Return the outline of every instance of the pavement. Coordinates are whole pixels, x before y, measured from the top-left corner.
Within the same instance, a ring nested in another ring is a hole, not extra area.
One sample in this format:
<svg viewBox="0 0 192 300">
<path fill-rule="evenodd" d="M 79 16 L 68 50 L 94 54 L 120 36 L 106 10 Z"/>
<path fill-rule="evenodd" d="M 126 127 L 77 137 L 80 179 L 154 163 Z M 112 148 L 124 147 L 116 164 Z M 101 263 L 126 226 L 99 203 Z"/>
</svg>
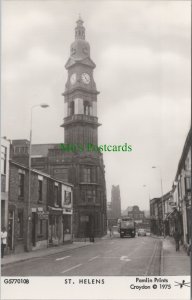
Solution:
<svg viewBox="0 0 192 300">
<path fill-rule="evenodd" d="M 45 248 L 37 250 L 34 250 L 34 251 L 15 254 L 5 255 L 3 259 L 1 259 L 1 266 L 5 266 L 6 265 L 15 263 L 29 260 L 34 258 L 38 258 L 46 256 L 52 255 L 63 252 L 79 248 L 88 246 L 92 244 L 92 243 L 88 241 L 88 239 L 84 241 L 74 242 L 70 244 L 61 245 L 53 247 Z M 97 239 L 96 237 L 95 242 L 96 242 L 101 239 Z M 103 239 L 108 238 L 106 235 Z"/>
<path fill-rule="evenodd" d="M 162 276 L 175 276 L 186 275 L 190 275 L 190 256 L 188 256 L 186 251 L 183 245 L 180 245 L 180 250 L 176 252 L 174 239 L 171 237 L 166 237 L 163 241 L 162 249 L 161 254 L 161 270 L 160 272 Z"/>
</svg>

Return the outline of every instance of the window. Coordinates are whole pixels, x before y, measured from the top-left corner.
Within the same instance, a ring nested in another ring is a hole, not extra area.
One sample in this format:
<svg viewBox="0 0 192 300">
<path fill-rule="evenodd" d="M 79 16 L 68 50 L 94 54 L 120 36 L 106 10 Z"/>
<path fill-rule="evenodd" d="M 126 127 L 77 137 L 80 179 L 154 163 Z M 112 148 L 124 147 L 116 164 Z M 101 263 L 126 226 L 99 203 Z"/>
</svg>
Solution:
<svg viewBox="0 0 192 300">
<path fill-rule="evenodd" d="M 28 147 L 19 146 L 15 146 L 14 148 L 14 152 L 15 154 L 22 153 L 20 154 L 28 153 Z"/>
<path fill-rule="evenodd" d="M 19 197 L 24 197 L 24 174 L 20 173 L 19 173 L 19 179 L 18 194 Z"/>
<path fill-rule="evenodd" d="M 92 115 L 92 108 L 89 102 L 88 101 L 84 101 L 84 115 Z"/>
<path fill-rule="evenodd" d="M 96 191 L 94 190 L 87 190 L 86 193 L 86 201 L 90 203 L 95 203 L 96 199 Z"/>
<path fill-rule="evenodd" d="M 1 174 L 6 174 L 6 159 L 7 151 L 6 147 L 2 146 L 1 147 Z"/>
<path fill-rule="evenodd" d="M 59 190 L 57 185 L 54 185 L 54 202 L 56 206 L 59 206 Z"/>
<path fill-rule="evenodd" d="M 17 228 L 17 237 L 19 238 L 23 238 L 23 224 L 24 226 L 23 221 L 23 210 L 19 210 L 21 211 L 18 211 Z"/>
<path fill-rule="evenodd" d="M 87 182 L 90 183 L 91 181 L 91 169 L 89 168 L 84 168 L 83 171 L 83 182 Z"/>
<path fill-rule="evenodd" d="M 92 171 L 91 174 L 91 182 L 97 182 L 97 175 L 96 177 L 97 173 L 96 175 L 96 169 L 94 166 L 91 171 Z"/>
<path fill-rule="evenodd" d="M 185 185 L 186 191 L 191 191 L 191 177 L 186 177 L 185 180 Z"/>
<path fill-rule="evenodd" d="M 71 192 L 65 191 L 64 202 L 65 205 L 70 205 L 71 203 Z"/>
<path fill-rule="evenodd" d="M 42 202 L 42 193 L 43 181 L 42 180 L 38 180 L 38 201 L 41 202 Z"/>
<path fill-rule="evenodd" d="M 69 116 L 74 115 L 74 102 L 72 101 L 69 105 Z"/>
</svg>

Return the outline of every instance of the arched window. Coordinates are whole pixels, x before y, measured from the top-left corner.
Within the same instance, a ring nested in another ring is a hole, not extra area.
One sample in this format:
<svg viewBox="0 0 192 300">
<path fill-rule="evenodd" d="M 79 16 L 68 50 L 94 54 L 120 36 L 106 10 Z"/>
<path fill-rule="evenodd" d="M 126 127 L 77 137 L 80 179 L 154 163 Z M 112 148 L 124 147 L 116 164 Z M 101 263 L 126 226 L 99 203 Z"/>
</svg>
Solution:
<svg viewBox="0 0 192 300">
<path fill-rule="evenodd" d="M 74 101 L 73 101 L 69 103 L 69 116 L 72 115 L 74 115 Z"/>
<path fill-rule="evenodd" d="M 88 101 L 84 101 L 84 114 L 87 115 L 92 115 L 92 107 Z"/>
</svg>

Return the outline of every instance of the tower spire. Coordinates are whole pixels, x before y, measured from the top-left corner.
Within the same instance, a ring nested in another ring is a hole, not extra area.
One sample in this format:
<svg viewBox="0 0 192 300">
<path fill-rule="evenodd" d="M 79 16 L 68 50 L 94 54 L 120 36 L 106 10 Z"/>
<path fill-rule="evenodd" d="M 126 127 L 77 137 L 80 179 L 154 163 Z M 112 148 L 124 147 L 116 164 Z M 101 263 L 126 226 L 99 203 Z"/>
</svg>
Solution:
<svg viewBox="0 0 192 300">
<path fill-rule="evenodd" d="M 83 25 L 84 22 L 83 21 L 80 14 L 79 13 L 79 17 L 76 23 L 77 23 L 77 25 L 75 29 L 75 39 L 80 39 L 85 40 L 85 27 Z"/>
</svg>

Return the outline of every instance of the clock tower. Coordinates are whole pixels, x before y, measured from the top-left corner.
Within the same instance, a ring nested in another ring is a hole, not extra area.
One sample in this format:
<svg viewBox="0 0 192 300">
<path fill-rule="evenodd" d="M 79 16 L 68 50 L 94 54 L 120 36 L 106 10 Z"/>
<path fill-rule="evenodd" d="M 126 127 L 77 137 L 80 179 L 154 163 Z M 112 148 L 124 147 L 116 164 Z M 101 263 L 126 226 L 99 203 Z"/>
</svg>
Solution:
<svg viewBox="0 0 192 300">
<path fill-rule="evenodd" d="M 85 28 L 83 25 L 83 20 L 79 17 L 75 30 L 75 41 L 71 44 L 70 51 L 70 56 L 65 66 L 68 72 L 68 76 L 63 95 L 64 97 L 64 123 L 60 126 L 64 127 L 64 144 L 77 145 L 83 145 L 83 151 L 75 151 L 70 153 L 66 153 L 63 157 L 64 159 L 62 164 L 66 166 L 68 171 L 68 181 L 74 185 L 74 197 L 73 201 L 74 213 L 73 217 L 74 233 L 75 237 L 84 237 L 92 235 L 97 236 L 103 236 L 106 232 L 106 198 L 105 173 L 102 153 L 94 151 L 87 151 L 87 144 L 98 145 L 98 128 L 101 124 L 98 123 L 97 110 L 97 96 L 99 93 L 97 90 L 93 75 L 93 71 L 96 66 L 90 56 L 90 45 L 85 39 Z"/>
</svg>

